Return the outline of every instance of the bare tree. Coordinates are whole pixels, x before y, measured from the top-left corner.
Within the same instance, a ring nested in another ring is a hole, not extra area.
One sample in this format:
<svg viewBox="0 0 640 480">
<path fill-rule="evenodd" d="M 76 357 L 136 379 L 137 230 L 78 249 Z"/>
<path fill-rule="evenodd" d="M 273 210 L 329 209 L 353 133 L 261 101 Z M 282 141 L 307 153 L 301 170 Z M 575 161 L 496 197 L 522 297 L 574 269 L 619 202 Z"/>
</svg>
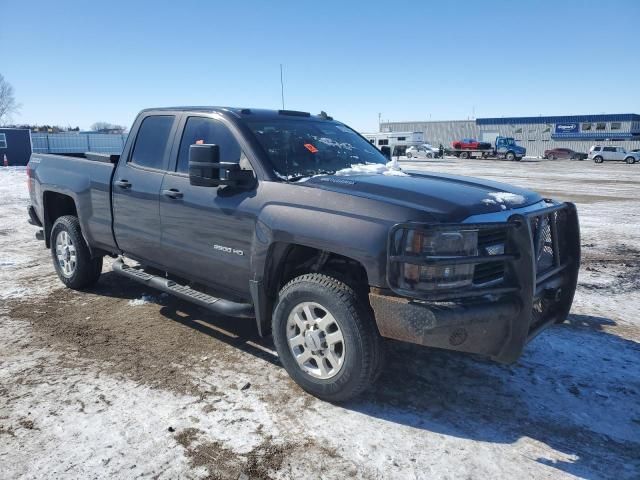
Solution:
<svg viewBox="0 0 640 480">
<path fill-rule="evenodd" d="M 91 130 L 100 132 L 104 132 L 111 131 L 109 132 L 117 131 L 124 132 L 126 129 L 126 127 L 120 125 L 114 124 L 107 122 L 100 121 L 95 123 L 91 125 Z"/>
<path fill-rule="evenodd" d="M 0 125 L 2 125 L 9 121 L 11 115 L 19 110 L 20 106 L 15 99 L 13 87 L 7 82 L 0 73 Z"/>
</svg>

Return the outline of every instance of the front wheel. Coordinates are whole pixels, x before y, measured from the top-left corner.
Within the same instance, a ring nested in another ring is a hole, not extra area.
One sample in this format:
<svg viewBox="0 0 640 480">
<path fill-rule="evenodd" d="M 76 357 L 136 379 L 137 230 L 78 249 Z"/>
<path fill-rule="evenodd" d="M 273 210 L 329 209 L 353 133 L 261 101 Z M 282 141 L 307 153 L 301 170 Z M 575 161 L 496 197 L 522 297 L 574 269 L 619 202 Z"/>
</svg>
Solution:
<svg viewBox="0 0 640 480">
<path fill-rule="evenodd" d="M 407 152 L 406 155 L 408 159 L 412 158 L 412 154 L 411 152 Z"/>
<path fill-rule="evenodd" d="M 426 156 L 427 159 L 431 159 L 433 158 L 433 154 L 431 153 L 427 153 Z"/>
<path fill-rule="evenodd" d="M 626 163 L 629 164 L 634 164 L 636 162 L 635 158 L 630 156 L 626 158 Z"/>
<path fill-rule="evenodd" d="M 506 159 L 509 161 L 514 161 L 515 159 L 516 158 L 514 153 L 512 152 L 508 152 L 506 155 Z"/>
<path fill-rule="evenodd" d="M 101 273 L 103 261 L 102 257 L 92 258 L 88 247 L 82 235 L 78 217 L 67 215 L 58 218 L 52 227 L 50 240 L 52 257 L 55 269 L 60 279 L 67 287 L 78 290 L 89 287 L 96 283 Z"/>
<path fill-rule="evenodd" d="M 594 161 L 596 164 L 600 164 L 603 163 L 603 157 L 599 156 L 595 156 L 597 157 L 594 157 Z"/>
<path fill-rule="evenodd" d="M 321 399 L 334 402 L 346 401 L 360 394 L 376 380 L 382 364 L 382 343 L 369 307 L 362 301 L 351 287 L 333 277 L 322 274 L 306 274 L 293 279 L 280 291 L 272 322 L 272 329 L 275 346 L 283 366 L 295 382 L 307 392 Z"/>
</svg>

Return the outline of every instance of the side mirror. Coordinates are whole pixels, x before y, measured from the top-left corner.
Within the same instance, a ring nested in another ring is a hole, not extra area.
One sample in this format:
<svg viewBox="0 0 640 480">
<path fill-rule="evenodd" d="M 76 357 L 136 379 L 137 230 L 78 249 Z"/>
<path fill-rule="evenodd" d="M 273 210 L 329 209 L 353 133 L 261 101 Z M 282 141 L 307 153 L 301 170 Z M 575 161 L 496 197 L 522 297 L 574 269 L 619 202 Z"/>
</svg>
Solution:
<svg viewBox="0 0 640 480">
<path fill-rule="evenodd" d="M 196 144 L 190 146 L 189 153 L 189 179 L 191 185 L 198 186 L 213 187 L 223 185 L 238 186 L 247 184 L 249 180 L 254 178 L 252 172 L 241 169 L 239 163 L 229 162 L 220 162 L 220 157 L 219 146 L 214 144 Z"/>
</svg>

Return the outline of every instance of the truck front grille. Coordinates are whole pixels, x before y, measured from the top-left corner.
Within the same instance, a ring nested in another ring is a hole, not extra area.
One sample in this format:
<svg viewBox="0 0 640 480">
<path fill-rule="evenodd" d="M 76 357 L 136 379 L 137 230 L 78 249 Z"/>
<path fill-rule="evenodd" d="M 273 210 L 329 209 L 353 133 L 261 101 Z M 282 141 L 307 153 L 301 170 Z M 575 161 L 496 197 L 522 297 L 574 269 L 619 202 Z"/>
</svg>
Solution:
<svg viewBox="0 0 640 480">
<path fill-rule="evenodd" d="M 505 228 L 497 228 L 493 229 L 483 229 L 478 232 L 478 249 L 481 254 L 486 255 L 490 255 L 500 253 L 499 250 L 503 251 L 507 233 Z M 490 262 L 476 265 L 474 273 L 473 282 L 476 285 L 481 285 L 489 283 L 501 281 L 504 275 L 504 262 L 499 261 L 497 262 Z"/>
<path fill-rule="evenodd" d="M 556 211 L 549 214 L 531 218 L 531 228 L 533 239 L 533 243 L 537 274 L 542 274 L 550 270 L 556 266 L 554 251 L 554 241 L 553 237 L 555 229 L 555 224 L 558 220 Z"/>
</svg>

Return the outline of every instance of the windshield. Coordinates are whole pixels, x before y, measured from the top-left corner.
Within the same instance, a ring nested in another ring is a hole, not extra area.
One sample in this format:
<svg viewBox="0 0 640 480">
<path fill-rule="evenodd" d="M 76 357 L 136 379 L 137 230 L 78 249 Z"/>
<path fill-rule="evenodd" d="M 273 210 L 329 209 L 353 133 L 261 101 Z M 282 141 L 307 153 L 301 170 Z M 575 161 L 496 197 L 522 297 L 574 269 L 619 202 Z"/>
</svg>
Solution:
<svg viewBox="0 0 640 480">
<path fill-rule="evenodd" d="M 357 165 L 376 164 L 385 165 L 387 160 L 380 151 L 350 128 L 338 123 L 320 120 L 271 119 L 260 121 L 248 121 L 248 125 L 267 154 L 277 175 L 288 180 L 293 180 L 318 174 L 330 174 Z"/>
</svg>

